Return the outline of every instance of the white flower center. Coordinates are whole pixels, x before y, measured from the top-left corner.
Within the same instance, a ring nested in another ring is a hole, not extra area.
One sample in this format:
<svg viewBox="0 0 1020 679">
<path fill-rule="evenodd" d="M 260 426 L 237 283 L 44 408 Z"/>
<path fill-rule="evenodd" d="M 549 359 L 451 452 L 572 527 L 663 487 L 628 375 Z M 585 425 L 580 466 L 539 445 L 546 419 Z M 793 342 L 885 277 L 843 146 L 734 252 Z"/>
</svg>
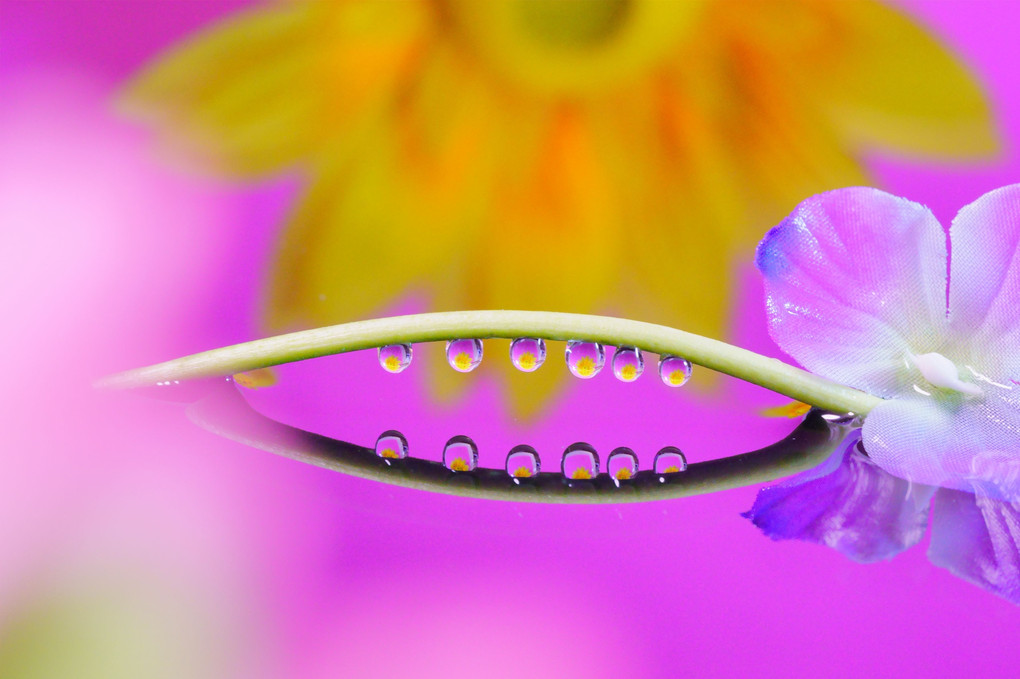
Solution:
<svg viewBox="0 0 1020 679">
<path fill-rule="evenodd" d="M 920 355 L 911 355 L 911 359 L 926 380 L 934 386 L 945 389 L 951 389 L 972 396 L 982 395 L 982 390 L 975 384 L 962 381 L 959 377 L 959 372 L 957 367 L 951 360 L 939 353 L 934 352 Z"/>
</svg>

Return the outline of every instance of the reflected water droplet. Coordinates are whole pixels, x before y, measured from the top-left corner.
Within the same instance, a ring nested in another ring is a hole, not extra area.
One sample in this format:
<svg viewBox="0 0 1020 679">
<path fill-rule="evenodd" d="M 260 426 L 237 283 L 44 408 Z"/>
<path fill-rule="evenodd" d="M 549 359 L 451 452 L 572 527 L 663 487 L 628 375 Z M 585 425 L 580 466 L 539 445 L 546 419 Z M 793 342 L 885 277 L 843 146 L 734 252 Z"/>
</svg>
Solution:
<svg viewBox="0 0 1020 679">
<path fill-rule="evenodd" d="M 506 463 L 506 471 L 518 484 L 520 479 L 536 477 L 540 472 L 541 468 L 540 458 L 533 447 L 521 444 L 511 449 L 507 456 Z"/>
<path fill-rule="evenodd" d="M 567 342 L 566 353 L 566 360 L 568 368 L 572 374 L 581 379 L 590 379 L 599 373 L 605 364 L 605 349 L 600 343 L 576 340 L 572 340 Z"/>
<path fill-rule="evenodd" d="M 544 362 L 546 358 L 546 348 L 544 340 L 540 338 L 517 338 L 512 341 L 510 348 L 511 363 L 518 369 L 524 372 L 532 372 L 538 369 Z"/>
<path fill-rule="evenodd" d="M 565 478 L 571 480 L 582 480 L 593 479 L 599 474 L 599 458 L 593 446 L 583 442 L 577 442 L 567 447 L 562 460 L 562 472 Z"/>
<path fill-rule="evenodd" d="M 672 387 L 679 387 L 685 384 L 691 376 L 692 368 L 691 363 L 686 359 L 677 356 L 665 355 L 660 358 L 659 367 L 659 375 L 665 385 Z"/>
<path fill-rule="evenodd" d="M 391 373 L 400 373 L 410 365 L 412 358 L 412 346 L 409 344 L 397 344 L 378 348 L 378 356 L 380 364 L 385 370 Z"/>
<path fill-rule="evenodd" d="M 447 358 L 450 365 L 454 370 L 464 373 L 469 372 L 476 368 L 482 360 L 483 354 L 483 342 L 479 339 L 460 339 L 448 341 L 446 349 Z"/>
<path fill-rule="evenodd" d="M 477 445 L 467 436 L 459 435 L 451 438 L 446 444 L 443 451 L 443 464 L 452 471 L 459 472 L 473 471 L 477 468 L 478 458 Z"/>
<path fill-rule="evenodd" d="M 620 447 L 613 450 L 607 459 L 606 468 L 607 472 L 612 479 L 617 482 L 631 479 L 638 472 L 638 459 L 633 450 L 627 447 Z"/>
<path fill-rule="evenodd" d="M 661 449 L 656 455 L 654 461 L 654 472 L 659 475 L 678 473 L 687 470 L 687 462 L 683 453 L 677 448 L 673 446 L 668 446 Z"/>
<path fill-rule="evenodd" d="M 378 456 L 386 460 L 405 459 L 408 454 L 408 446 L 406 438 L 400 433 L 394 430 L 388 430 L 380 435 L 376 442 L 375 451 Z"/>
<path fill-rule="evenodd" d="M 613 356 L 612 363 L 613 374 L 620 380 L 626 382 L 633 382 L 643 373 L 644 363 L 641 350 L 635 347 L 622 346 L 617 348 Z"/>
</svg>

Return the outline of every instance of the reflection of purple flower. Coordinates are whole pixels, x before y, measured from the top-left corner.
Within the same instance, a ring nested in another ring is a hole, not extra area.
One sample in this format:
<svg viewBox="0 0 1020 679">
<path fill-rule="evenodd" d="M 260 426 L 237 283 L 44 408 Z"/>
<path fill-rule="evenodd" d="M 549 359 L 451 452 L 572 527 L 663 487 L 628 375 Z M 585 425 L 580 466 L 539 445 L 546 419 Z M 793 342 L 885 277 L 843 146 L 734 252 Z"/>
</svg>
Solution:
<svg viewBox="0 0 1020 679">
<path fill-rule="evenodd" d="M 886 473 L 858 448 L 861 432 L 856 429 L 824 464 L 760 491 L 751 510 L 743 515 L 774 540 L 799 539 L 826 545 L 861 563 L 891 558 L 918 542 L 925 531 L 933 493 L 932 530 L 929 558 L 935 564 L 1020 605 L 1020 501 L 1006 501 L 989 497 L 985 488 L 973 493 L 913 483 Z"/>
<path fill-rule="evenodd" d="M 972 491 L 975 487 L 1000 499 L 1020 499 L 1020 322 L 1020 184 L 990 192 L 959 212 L 952 225 L 952 278 L 947 290 L 947 249 L 944 229 L 924 206 L 867 187 L 837 190 L 808 199 L 761 241 L 755 261 L 765 277 L 771 337 L 788 353 L 813 372 L 886 399 L 868 414 L 863 427 L 863 443 L 873 461 L 887 472 L 915 482 Z"/>
</svg>

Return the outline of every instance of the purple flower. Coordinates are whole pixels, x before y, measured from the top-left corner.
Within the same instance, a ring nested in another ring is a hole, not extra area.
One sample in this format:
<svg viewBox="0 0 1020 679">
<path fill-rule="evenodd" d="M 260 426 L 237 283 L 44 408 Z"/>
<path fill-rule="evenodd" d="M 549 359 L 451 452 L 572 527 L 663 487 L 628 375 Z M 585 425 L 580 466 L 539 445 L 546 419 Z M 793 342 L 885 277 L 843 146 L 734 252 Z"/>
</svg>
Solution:
<svg viewBox="0 0 1020 679">
<path fill-rule="evenodd" d="M 921 205 L 869 188 L 850 188 L 822 194 L 805 201 L 758 245 L 756 264 L 765 277 L 770 333 L 778 345 L 812 372 L 886 399 L 866 415 L 862 431 L 853 432 L 827 463 L 760 492 L 747 517 L 773 539 L 797 538 L 828 545 L 860 562 L 888 559 L 919 541 L 925 530 L 933 495 L 932 538 L 929 555 L 933 563 L 1020 605 L 1020 184 L 994 190 L 960 211 L 950 229 L 952 267 L 950 276 L 945 232 L 933 215 Z"/>
<path fill-rule="evenodd" d="M 951 225 L 952 267 L 950 282 L 945 231 L 926 207 L 870 188 L 849 188 L 818 195 L 800 204 L 786 220 L 769 232 L 758 247 L 756 263 L 765 277 L 770 333 L 780 347 L 812 372 L 886 399 L 866 415 L 862 442 L 872 460 L 888 473 L 913 482 L 973 492 L 975 482 L 998 499 L 1020 499 L 1020 184 L 995 190 L 962 209 Z"/>
<path fill-rule="evenodd" d="M 928 554 L 931 562 L 1020 605 L 1020 502 L 995 499 L 984 492 L 975 493 L 923 485 L 901 479 L 882 470 L 859 449 L 860 430 L 854 431 L 824 464 L 760 491 L 751 510 L 743 515 L 774 540 L 799 539 L 831 547 L 858 562 L 869 562 L 891 558 L 920 541 L 929 521 L 929 508 L 934 494 L 934 507 L 931 513 L 932 536 Z"/>
</svg>

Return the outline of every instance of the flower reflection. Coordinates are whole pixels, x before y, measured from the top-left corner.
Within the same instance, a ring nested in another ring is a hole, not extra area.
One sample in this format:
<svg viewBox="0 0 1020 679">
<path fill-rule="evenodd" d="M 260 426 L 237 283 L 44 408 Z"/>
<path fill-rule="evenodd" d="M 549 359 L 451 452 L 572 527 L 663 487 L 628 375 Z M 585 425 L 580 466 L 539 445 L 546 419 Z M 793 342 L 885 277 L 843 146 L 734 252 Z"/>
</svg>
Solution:
<svg viewBox="0 0 1020 679">
<path fill-rule="evenodd" d="M 289 220 L 272 274 L 265 320 L 271 328 L 330 324 L 371 313 L 414 286 L 432 292 L 434 308 L 546 308 L 587 313 L 616 301 L 631 315 L 721 337 L 731 288 L 718 274 L 756 238 L 762 223 L 805 194 L 865 180 L 857 155 L 864 145 L 941 157 L 964 157 L 988 153 L 997 146 L 984 97 L 965 67 L 907 16 L 876 3 L 750 2 L 546 2 L 437 0 L 430 2 L 295 2 L 248 9 L 179 46 L 140 75 L 125 92 L 124 108 L 157 125 L 169 150 L 188 153 L 223 175 L 261 177 L 303 167 L 308 184 Z M 562 376 L 547 369 L 524 382 L 503 366 L 519 409 L 537 409 Z M 435 370 L 430 382 L 440 394 L 464 387 L 448 370 Z M 685 289 L 699 291 L 679 304 L 675 292 L 682 277 Z M 658 247 L 635 247 L 635 235 Z"/>
<path fill-rule="evenodd" d="M 901 479 L 886 472 L 860 450 L 861 430 L 855 430 L 825 463 L 760 491 L 752 508 L 743 515 L 774 540 L 798 539 L 831 547 L 857 562 L 871 562 L 891 558 L 920 541 L 927 527 L 933 495 L 935 504 L 930 514 L 932 536 L 928 554 L 931 562 L 1014 603 L 1020 604 L 1020 502 L 990 498 L 982 482 L 975 483 L 974 492 L 928 486 Z"/>
</svg>

